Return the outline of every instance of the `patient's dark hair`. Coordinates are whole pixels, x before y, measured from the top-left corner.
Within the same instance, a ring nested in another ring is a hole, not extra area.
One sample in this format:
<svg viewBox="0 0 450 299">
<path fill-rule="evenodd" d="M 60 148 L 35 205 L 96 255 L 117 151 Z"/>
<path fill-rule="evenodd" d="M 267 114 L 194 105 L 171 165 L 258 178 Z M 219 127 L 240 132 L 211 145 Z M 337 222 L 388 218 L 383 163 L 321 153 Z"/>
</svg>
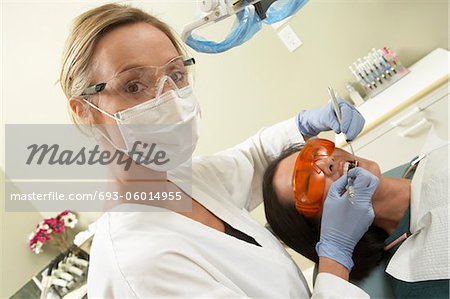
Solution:
<svg viewBox="0 0 450 299">
<path fill-rule="evenodd" d="M 273 185 L 273 180 L 279 164 L 285 158 L 301 150 L 302 144 L 294 144 L 284 150 L 266 169 L 263 180 L 263 191 L 265 214 L 268 222 L 275 235 L 288 246 L 297 252 L 318 264 L 319 258 L 316 252 L 315 247 L 320 237 L 320 219 L 314 218 L 306 218 L 296 210 L 294 203 L 282 203 L 278 198 Z M 381 261 L 384 256 L 384 240 L 389 236 L 386 232 L 378 227 L 371 225 L 368 230 L 356 246 L 353 255 L 354 266 L 350 273 L 350 280 L 359 280 L 367 276 L 372 269 Z"/>
</svg>

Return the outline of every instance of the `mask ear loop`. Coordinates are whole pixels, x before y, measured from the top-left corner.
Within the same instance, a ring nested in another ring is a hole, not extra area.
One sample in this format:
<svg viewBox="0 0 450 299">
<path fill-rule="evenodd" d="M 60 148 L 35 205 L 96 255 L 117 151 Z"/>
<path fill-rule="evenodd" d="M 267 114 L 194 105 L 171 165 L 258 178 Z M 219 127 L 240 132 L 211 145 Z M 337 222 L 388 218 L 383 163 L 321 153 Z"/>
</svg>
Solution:
<svg viewBox="0 0 450 299">
<path fill-rule="evenodd" d="M 108 112 L 100 108 L 93 104 L 89 101 L 83 98 L 83 102 L 84 101 L 91 107 L 95 109 L 101 113 L 115 120 L 115 121 L 119 121 L 121 120 Z"/>
<path fill-rule="evenodd" d="M 102 113 L 107 116 L 113 119 L 118 123 L 120 123 L 120 119 L 109 113 L 98 107 L 87 100 L 83 98 L 84 101 L 91 107 Z M 112 145 L 115 149 L 124 153 L 126 154 L 129 152 L 126 150 L 122 149 L 115 144 L 112 140 L 112 139 L 107 136 L 102 130 L 97 128 L 97 130 L 96 131 Z"/>
</svg>

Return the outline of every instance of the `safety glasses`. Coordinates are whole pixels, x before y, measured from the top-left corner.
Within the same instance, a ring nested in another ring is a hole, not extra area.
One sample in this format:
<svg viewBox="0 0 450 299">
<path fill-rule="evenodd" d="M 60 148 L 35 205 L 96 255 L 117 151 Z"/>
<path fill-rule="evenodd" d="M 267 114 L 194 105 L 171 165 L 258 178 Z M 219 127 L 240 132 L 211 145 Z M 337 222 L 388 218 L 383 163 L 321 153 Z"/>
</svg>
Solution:
<svg viewBox="0 0 450 299">
<path fill-rule="evenodd" d="M 181 55 L 172 59 L 164 65 L 160 66 L 148 66 L 136 67 L 119 73 L 112 78 L 105 82 L 93 85 L 87 88 L 83 91 L 82 96 L 86 97 L 96 95 L 105 97 L 110 96 L 128 102 L 130 106 L 133 106 L 157 97 L 161 94 L 165 84 L 170 84 L 172 89 L 176 88 L 180 89 L 190 84 L 190 66 L 195 64 L 194 58 L 185 58 Z"/>
<path fill-rule="evenodd" d="M 295 194 L 296 206 L 297 211 L 304 215 L 306 217 L 311 217 L 320 213 L 322 209 L 325 183 L 325 175 L 316 164 L 318 160 L 330 157 L 335 149 L 335 144 L 331 141 L 324 139 L 314 138 L 307 141 L 296 159 L 292 181 L 293 189 Z"/>
</svg>

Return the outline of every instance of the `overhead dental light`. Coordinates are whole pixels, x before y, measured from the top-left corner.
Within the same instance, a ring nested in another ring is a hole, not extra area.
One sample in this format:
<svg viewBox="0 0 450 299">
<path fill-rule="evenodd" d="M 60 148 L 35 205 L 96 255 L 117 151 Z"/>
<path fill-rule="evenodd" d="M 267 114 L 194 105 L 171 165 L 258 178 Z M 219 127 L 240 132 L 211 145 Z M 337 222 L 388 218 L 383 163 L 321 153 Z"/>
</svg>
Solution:
<svg viewBox="0 0 450 299">
<path fill-rule="evenodd" d="M 257 32 L 261 29 L 261 23 L 272 24 L 280 21 L 296 13 L 308 0 L 204 0 L 197 0 L 197 4 L 201 17 L 185 26 L 182 35 L 183 41 L 190 47 L 198 52 L 209 53 L 220 53 L 242 44 L 251 38 Z M 220 21 L 236 14 L 236 19 L 230 32 L 224 40 L 220 42 L 211 41 L 197 35 L 193 34 L 193 31 L 200 28 Z"/>
</svg>

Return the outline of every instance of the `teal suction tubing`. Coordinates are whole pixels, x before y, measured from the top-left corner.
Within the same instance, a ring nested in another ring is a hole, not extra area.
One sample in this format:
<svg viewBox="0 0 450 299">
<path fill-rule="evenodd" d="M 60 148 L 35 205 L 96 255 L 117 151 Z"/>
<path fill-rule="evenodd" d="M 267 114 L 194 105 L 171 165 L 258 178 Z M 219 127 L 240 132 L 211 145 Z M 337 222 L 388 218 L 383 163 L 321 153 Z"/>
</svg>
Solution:
<svg viewBox="0 0 450 299">
<path fill-rule="evenodd" d="M 230 33 L 223 41 L 219 42 L 209 41 L 197 35 L 190 33 L 185 40 L 186 44 L 193 49 L 198 52 L 214 54 L 223 52 L 240 45 L 244 43 L 255 35 L 261 28 L 261 23 L 270 24 L 278 22 L 294 14 L 304 6 L 308 0 L 279 0 L 271 5 L 266 12 L 267 18 L 261 21 L 255 10 L 253 5 L 246 6 L 243 10 L 236 14 L 236 20 Z"/>
</svg>

